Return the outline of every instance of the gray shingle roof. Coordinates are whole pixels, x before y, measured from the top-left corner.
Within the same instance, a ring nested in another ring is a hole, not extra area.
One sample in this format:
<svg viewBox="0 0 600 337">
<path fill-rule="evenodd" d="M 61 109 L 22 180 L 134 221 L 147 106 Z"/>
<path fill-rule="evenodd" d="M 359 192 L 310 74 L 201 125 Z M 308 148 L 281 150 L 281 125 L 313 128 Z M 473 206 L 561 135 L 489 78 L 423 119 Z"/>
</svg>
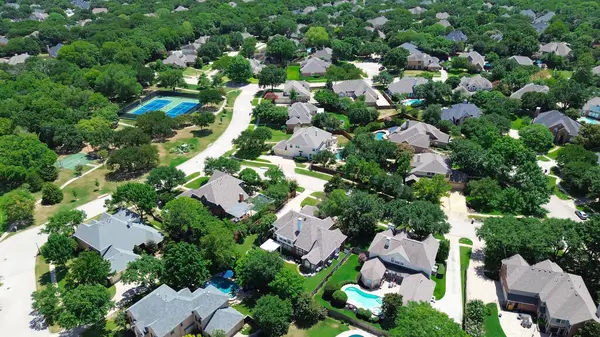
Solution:
<svg viewBox="0 0 600 337">
<path fill-rule="evenodd" d="M 441 13 L 436 13 L 435 17 L 439 20 L 446 20 L 448 19 L 450 15 L 446 12 L 439 12 Z"/>
<path fill-rule="evenodd" d="M 455 30 L 446 35 L 446 39 L 456 42 L 463 42 L 468 40 L 468 38 L 462 31 L 456 30 Z"/>
<path fill-rule="evenodd" d="M 445 175 L 449 174 L 451 170 L 447 158 L 441 155 L 434 153 L 421 153 L 413 156 L 413 161 L 410 163 L 413 168 L 410 173 L 418 175 L 425 175 L 438 174 Z"/>
<path fill-rule="evenodd" d="M 62 43 L 58 43 L 58 44 L 54 46 L 49 48 L 49 57 L 54 58 L 56 58 L 58 54 L 58 51 L 64 46 Z"/>
<path fill-rule="evenodd" d="M 300 72 L 303 73 L 325 73 L 327 69 L 332 65 L 328 62 L 321 59 L 317 57 L 312 57 L 302 62 Z"/>
<path fill-rule="evenodd" d="M 93 220 L 88 224 L 80 224 L 74 234 L 74 237 L 86 243 L 93 249 L 99 252 L 103 257 L 111 262 L 112 271 L 119 272 L 124 270 L 128 262 L 136 259 L 140 256 L 132 253 L 134 247 L 150 241 L 157 243 L 163 242 L 163 235 L 152 227 L 143 224 L 136 213 L 126 209 L 122 209 L 113 215 L 104 212 L 98 221 Z"/>
<path fill-rule="evenodd" d="M 204 330 L 211 336 L 218 330 L 224 331 L 226 334 L 239 324 L 245 320 L 245 316 L 234 309 L 230 307 L 226 308 L 217 310 L 213 316 Z"/>
<path fill-rule="evenodd" d="M 421 53 L 421 51 L 417 46 L 412 43 L 408 42 L 402 43 L 399 47 L 403 48 L 409 51 L 410 54 L 416 54 Z"/>
<path fill-rule="evenodd" d="M 90 7 L 90 1 L 78 0 L 73 0 L 72 3 L 75 6 L 82 9 L 89 9 Z"/>
<path fill-rule="evenodd" d="M 584 105 L 582 109 L 585 113 L 586 112 L 590 111 L 591 108 L 596 106 L 600 106 L 600 97 L 594 97 L 589 100 Z"/>
<path fill-rule="evenodd" d="M 592 68 L 592 74 L 595 75 L 600 75 L 600 66 L 595 66 L 597 67 Z"/>
<path fill-rule="evenodd" d="M 31 56 L 26 53 L 22 53 L 24 54 L 15 55 L 10 58 L 8 62 L 9 65 L 14 65 L 21 64 L 25 63 L 28 58 Z"/>
<path fill-rule="evenodd" d="M 323 60 L 330 62 L 332 58 L 333 52 L 331 48 L 327 47 L 324 47 L 326 48 L 317 51 L 312 55 L 315 57 L 317 57 Z"/>
<path fill-rule="evenodd" d="M 373 240 L 368 250 L 370 257 L 379 256 L 387 256 L 399 254 L 412 265 L 424 270 L 430 271 L 435 262 L 435 258 L 439 247 L 439 243 L 434 237 L 430 235 L 423 241 L 417 241 L 408 238 L 406 233 L 401 232 L 395 235 L 390 229 L 377 234 Z M 386 239 L 390 239 L 389 245 L 386 249 Z"/>
<path fill-rule="evenodd" d="M 448 20 L 442 19 L 444 20 L 441 20 L 437 23 L 439 24 L 446 28 L 451 26 L 450 22 Z"/>
<path fill-rule="evenodd" d="M 422 77 L 412 77 L 408 76 L 404 77 L 397 81 L 392 83 L 388 87 L 388 92 L 391 94 L 412 94 L 415 86 L 427 83 L 429 81 Z"/>
<path fill-rule="evenodd" d="M 522 15 L 530 17 L 531 20 L 533 20 L 537 17 L 536 16 L 535 12 L 530 9 L 526 9 L 528 10 L 521 10 L 520 13 Z"/>
<path fill-rule="evenodd" d="M 290 80 L 285 83 L 283 92 L 288 95 L 293 90 L 295 90 L 297 95 L 300 97 L 310 97 L 310 85 L 305 81 L 300 81 Z"/>
<path fill-rule="evenodd" d="M 290 211 L 275 221 L 273 225 L 276 231 L 275 234 L 290 239 L 296 247 L 308 252 L 302 258 L 315 265 L 323 261 L 335 251 L 347 238 L 339 229 L 330 229 L 334 225 L 332 218 L 320 219 L 308 214 Z M 297 224 L 301 222 L 300 228 Z"/>
<path fill-rule="evenodd" d="M 369 103 L 376 102 L 378 97 L 378 93 L 364 80 L 348 80 L 334 84 L 333 91 L 338 94 L 343 94 L 347 96 L 353 96 L 357 97 L 363 95 L 365 96 L 365 102 Z"/>
<path fill-rule="evenodd" d="M 483 90 L 491 90 L 493 87 L 491 82 L 487 79 L 478 74 L 472 77 L 465 77 L 467 76 L 462 77 L 458 87 L 454 90 L 460 90 L 468 94 Z"/>
<path fill-rule="evenodd" d="M 436 283 L 426 277 L 422 273 L 417 273 L 404 277 L 398 291 L 401 296 L 402 294 L 403 304 L 406 305 L 411 301 L 416 302 L 424 302 L 428 303 L 431 299 L 433 294 Z"/>
<path fill-rule="evenodd" d="M 385 25 L 389 20 L 384 16 L 382 16 L 366 21 L 369 23 L 375 28 L 379 28 Z"/>
<path fill-rule="evenodd" d="M 442 144 L 448 144 L 450 136 L 442 132 L 434 126 L 425 123 L 413 121 L 406 121 L 403 125 L 388 136 L 389 140 L 395 143 L 406 143 L 412 146 L 423 148 L 429 148 L 431 139 Z"/>
<path fill-rule="evenodd" d="M 565 57 L 566 56 L 571 52 L 571 49 L 567 43 L 563 42 L 551 42 L 541 46 L 540 47 L 539 51 L 543 53 L 545 52 L 548 53 L 553 53 L 557 55 Z"/>
<path fill-rule="evenodd" d="M 206 184 L 197 189 L 192 189 L 180 194 L 183 196 L 196 198 L 200 200 L 204 199 L 213 205 L 220 206 L 226 212 L 232 216 L 238 218 L 247 214 L 250 209 L 250 205 L 244 201 L 249 197 L 241 186 L 243 181 L 221 171 L 215 170 L 213 174 Z M 240 196 L 244 200 L 240 202 Z"/>
<path fill-rule="evenodd" d="M 369 260 L 364 263 L 360 271 L 361 276 L 369 280 L 378 280 L 382 279 L 387 269 L 380 259 L 376 257 Z"/>
<path fill-rule="evenodd" d="M 0 35 L 0 45 L 6 45 L 9 41 L 9 39 L 2 35 Z"/>
<path fill-rule="evenodd" d="M 328 132 L 318 128 L 311 126 L 311 127 L 296 129 L 291 138 L 286 141 L 279 142 L 284 144 L 284 146 L 304 146 L 309 147 L 314 149 L 318 149 L 325 145 L 327 141 L 332 138 L 332 134 Z"/>
<path fill-rule="evenodd" d="M 416 7 L 408 10 L 411 14 L 415 15 L 419 15 L 427 11 L 425 8 L 420 7 Z"/>
<path fill-rule="evenodd" d="M 485 65 L 485 57 L 480 54 L 476 51 L 471 51 L 467 53 L 463 53 L 459 54 L 459 58 L 460 57 L 468 58 L 466 59 L 474 66 L 479 67 L 479 69 L 483 69 Z"/>
<path fill-rule="evenodd" d="M 510 98 L 517 99 L 521 99 L 524 94 L 528 92 L 535 92 L 548 93 L 549 91 L 549 87 L 544 85 L 539 85 L 532 83 L 530 83 L 511 94 Z"/>
<path fill-rule="evenodd" d="M 306 124 L 310 124 L 313 116 L 317 113 L 318 108 L 310 103 L 305 103 L 297 102 L 293 104 L 288 108 L 288 120 L 286 123 L 287 125 Z"/>
<path fill-rule="evenodd" d="M 133 324 L 142 332 L 147 327 L 152 329 L 156 335 L 161 337 L 166 335 L 186 319 L 196 313 L 203 320 L 205 320 L 221 308 L 226 307 L 230 296 L 228 296 L 213 286 L 209 286 L 203 289 L 199 288 L 192 293 L 187 287 L 177 292 L 167 285 L 164 284 L 126 310 L 132 315 L 134 320 Z"/>
<path fill-rule="evenodd" d="M 556 110 L 552 110 L 540 114 L 533 120 L 532 124 L 540 124 L 544 125 L 550 129 L 558 128 L 559 129 L 565 128 L 571 137 L 578 135 L 581 124 L 578 122 L 573 120 L 562 113 Z"/>
<path fill-rule="evenodd" d="M 475 118 L 479 118 L 482 113 L 480 109 L 475 105 L 470 103 L 458 103 L 460 104 L 455 104 L 449 107 L 442 110 L 442 114 L 441 116 L 442 120 L 449 120 L 454 122 L 464 118 L 474 117 Z"/>
<path fill-rule="evenodd" d="M 521 257 L 513 257 L 502 261 L 503 268 L 506 268 L 506 285 L 509 289 L 509 293 L 520 292 L 532 293 L 538 295 L 540 301 L 545 303 L 550 317 L 554 319 L 561 319 L 568 320 L 571 326 L 589 320 L 596 320 L 596 307 L 590 294 L 580 276 L 563 272 L 561 268 L 552 261 L 547 260 L 531 266 Z"/>
<path fill-rule="evenodd" d="M 520 65 L 526 66 L 530 66 L 533 65 L 533 60 L 526 56 L 522 56 L 516 55 L 510 57 L 509 60 L 513 60 L 517 62 Z"/>
</svg>

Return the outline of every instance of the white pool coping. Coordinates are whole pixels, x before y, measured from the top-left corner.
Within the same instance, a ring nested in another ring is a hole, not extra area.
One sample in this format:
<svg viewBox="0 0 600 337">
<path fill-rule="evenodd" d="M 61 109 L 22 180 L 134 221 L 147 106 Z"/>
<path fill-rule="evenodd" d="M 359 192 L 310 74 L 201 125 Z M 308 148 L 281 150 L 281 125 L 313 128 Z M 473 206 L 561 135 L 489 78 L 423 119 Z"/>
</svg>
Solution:
<svg viewBox="0 0 600 337">
<path fill-rule="evenodd" d="M 365 293 L 377 296 L 381 298 L 384 298 L 378 294 L 375 293 L 367 290 L 361 287 L 357 284 L 346 284 L 348 285 L 344 285 L 341 289 L 343 291 L 348 295 L 345 290 L 350 287 L 354 287 L 359 289 Z M 350 299 L 349 295 L 348 298 L 347 303 L 353 305 L 358 308 L 362 308 L 364 309 L 371 310 L 372 313 L 376 315 L 380 313 L 381 312 L 381 308 L 378 309 L 380 310 L 375 311 L 371 308 L 367 308 L 360 304 Z"/>
<path fill-rule="evenodd" d="M 357 334 L 364 337 L 376 337 L 376 336 L 372 334 L 362 330 L 357 329 L 353 329 L 353 330 L 346 331 L 342 333 L 337 335 L 336 337 L 349 337 Z"/>
</svg>

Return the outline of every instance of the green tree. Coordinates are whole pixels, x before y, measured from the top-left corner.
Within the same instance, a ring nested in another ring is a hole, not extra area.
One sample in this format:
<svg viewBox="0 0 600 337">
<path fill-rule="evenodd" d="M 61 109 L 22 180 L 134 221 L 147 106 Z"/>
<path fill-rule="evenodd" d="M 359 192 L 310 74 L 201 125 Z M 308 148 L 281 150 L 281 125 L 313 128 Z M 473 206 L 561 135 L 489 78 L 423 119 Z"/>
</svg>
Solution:
<svg viewBox="0 0 600 337">
<path fill-rule="evenodd" d="M 277 337 L 285 335 L 291 322 L 291 318 L 293 311 L 292 306 L 289 300 L 283 300 L 276 296 L 272 295 L 266 295 L 258 299 L 254 308 L 252 311 L 252 315 L 261 331 L 266 337 Z"/>
<path fill-rule="evenodd" d="M 347 115 L 349 119 L 350 123 L 364 125 L 369 123 L 377 119 L 378 115 L 377 110 L 368 107 L 364 102 L 360 101 L 354 101 L 351 105 Z"/>
<path fill-rule="evenodd" d="M 58 288 L 56 284 L 50 282 L 45 288 L 36 291 L 32 293 L 32 305 L 33 309 L 43 316 L 45 320 L 48 325 L 53 325 L 61 312 L 59 304 L 60 302 L 60 298 L 58 295 Z"/>
<path fill-rule="evenodd" d="M 183 71 L 178 69 L 171 68 L 164 71 L 158 73 L 157 81 L 159 87 L 169 88 L 173 91 L 175 91 L 176 87 L 185 87 L 186 85 L 183 76 Z"/>
<path fill-rule="evenodd" d="M 581 127 L 577 136 L 575 138 L 573 143 L 581 145 L 586 149 L 591 150 L 600 147 L 600 125 L 585 123 L 583 123 Z"/>
<path fill-rule="evenodd" d="M 93 324 L 105 317 L 109 310 L 113 307 L 113 303 L 107 290 L 104 286 L 96 284 L 81 285 L 76 288 L 65 293 L 62 297 L 62 303 L 61 312 L 58 318 L 58 322 L 60 326 L 66 329 L 71 329 L 83 325 L 88 325 Z"/>
<path fill-rule="evenodd" d="M 479 300 L 472 300 L 467 302 L 465 308 L 465 330 L 470 336 L 475 337 L 484 337 L 486 334 L 485 329 L 484 322 L 487 316 L 487 309 L 483 301 Z"/>
<path fill-rule="evenodd" d="M 200 239 L 200 245 L 203 258 L 208 261 L 211 261 L 211 270 L 216 272 L 233 269 L 238 258 L 238 255 L 235 250 L 231 249 L 235 244 L 232 231 L 224 226 L 212 226 L 207 229 L 207 234 Z"/>
<path fill-rule="evenodd" d="M 195 245 L 182 242 L 170 245 L 166 249 L 163 257 L 164 265 L 164 272 L 162 276 L 162 282 L 166 283 L 178 289 L 187 287 L 195 290 L 203 285 L 210 277 L 209 266 L 210 268 L 210 261 L 203 260 L 201 252 Z"/>
<path fill-rule="evenodd" d="M 144 254 L 140 258 L 128 263 L 126 269 L 123 273 L 120 280 L 125 284 L 136 284 L 146 289 L 150 289 L 156 286 L 161 279 L 163 278 L 164 268 L 163 260 L 155 258 L 156 257 Z"/>
<path fill-rule="evenodd" d="M 155 189 L 161 191 L 171 191 L 176 187 L 185 183 L 185 173 L 182 171 L 174 167 L 165 166 L 161 166 L 155 168 L 151 170 L 147 179 L 146 180 L 146 184 L 151 185 Z"/>
<path fill-rule="evenodd" d="M 452 188 L 443 175 L 436 175 L 428 179 L 421 179 L 413 185 L 414 194 L 417 199 L 428 201 L 434 203 L 439 203 L 441 198 L 448 196 L 451 189 Z"/>
<path fill-rule="evenodd" d="M 79 255 L 70 265 L 69 272 L 66 278 L 66 287 L 70 290 L 82 285 L 94 285 L 99 284 L 105 286 L 108 281 L 108 277 L 112 275 L 110 262 L 106 260 L 94 251 L 86 251 L 79 254 Z"/>
<path fill-rule="evenodd" d="M 111 121 L 101 117 L 93 117 L 90 119 L 84 119 L 80 120 L 76 126 L 77 130 L 82 134 L 86 142 L 88 142 L 92 147 L 96 149 L 100 147 L 107 147 L 111 143 L 113 135 L 112 125 Z"/>
<path fill-rule="evenodd" d="M 117 173 L 125 175 L 136 175 L 145 172 L 158 165 L 159 157 L 157 148 L 150 144 L 144 144 L 146 145 L 126 147 L 112 152 L 107 160 L 106 165 L 109 170 L 113 170 Z"/>
<path fill-rule="evenodd" d="M 347 205 L 340 217 L 340 227 L 343 233 L 353 242 L 358 242 L 369 241 L 373 238 L 378 221 L 383 217 L 383 203 L 377 196 L 360 191 L 355 191 L 350 196 L 346 204 Z"/>
<path fill-rule="evenodd" d="M 600 323 L 593 321 L 587 321 L 587 322 L 583 324 L 583 326 L 578 329 L 573 336 L 576 337 L 590 337 L 599 336 L 600 334 Z"/>
<path fill-rule="evenodd" d="M 380 83 L 383 87 L 387 88 L 389 84 L 393 82 L 394 77 L 386 71 L 384 71 L 375 76 L 374 76 L 372 80 L 376 83 Z"/>
<path fill-rule="evenodd" d="M 163 220 L 163 228 L 170 238 L 176 241 L 182 241 L 191 243 L 195 243 L 199 242 L 200 238 L 207 233 L 209 227 L 222 225 L 221 221 L 212 215 L 208 209 L 200 202 L 188 197 L 181 197 L 170 201 L 165 205 L 161 213 Z"/>
<path fill-rule="evenodd" d="M 441 118 L 442 106 L 438 104 L 432 104 L 434 105 L 430 105 L 424 110 L 423 119 L 424 122 L 435 126 L 439 124 L 441 120 Z"/>
<path fill-rule="evenodd" d="M 99 50 L 97 46 L 91 43 L 82 40 L 63 46 L 59 51 L 57 57 L 58 60 L 64 60 L 70 63 L 76 64 L 82 68 L 90 68 L 98 64 L 99 58 Z"/>
<path fill-rule="evenodd" d="M 17 189 L 4 194 L 0 199 L 0 209 L 4 212 L 6 224 L 21 226 L 25 226 L 33 223 L 33 214 L 35 207 L 35 197 L 28 191 L 24 189 Z"/>
<path fill-rule="evenodd" d="M 61 202 L 62 201 L 64 196 L 62 191 L 57 185 L 50 183 L 46 183 L 43 188 L 42 191 L 42 204 L 47 205 L 53 205 Z"/>
<path fill-rule="evenodd" d="M 393 328 L 398 317 L 400 310 L 403 305 L 403 299 L 402 295 L 395 293 L 388 293 L 383 296 L 382 301 L 381 312 L 383 318 L 381 322 L 382 326 L 387 329 Z"/>
<path fill-rule="evenodd" d="M 405 68 L 407 64 L 407 59 L 410 53 L 406 49 L 402 48 L 393 48 L 388 51 L 385 55 L 382 64 L 387 67 L 393 69 L 400 70 Z"/>
<path fill-rule="evenodd" d="M 405 306 L 400 308 L 396 325 L 390 332 L 393 337 L 418 337 L 422 336 L 437 337 L 466 337 L 467 335 L 457 323 L 456 323 L 445 314 L 433 308 L 427 303 L 410 302 Z"/>
<path fill-rule="evenodd" d="M 281 268 L 272 281 L 268 285 L 271 293 L 278 296 L 279 298 L 289 300 L 293 303 L 295 303 L 299 296 L 303 293 L 304 289 L 304 278 L 295 271 L 287 268 Z"/>
<path fill-rule="evenodd" d="M 436 262 L 445 264 L 449 256 L 450 246 L 450 241 L 447 239 L 442 239 L 439 246 L 438 251 L 436 255 Z"/>
<path fill-rule="evenodd" d="M 42 228 L 41 232 L 48 234 L 59 234 L 67 236 L 71 236 L 75 231 L 76 227 L 83 222 L 86 218 L 85 212 L 78 210 L 71 210 L 62 208 L 58 210 L 55 214 L 48 218 L 47 224 Z"/>
<path fill-rule="evenodd" d="M 404 225 L 409 227 L 417 238 L 424 239 L 430 234 L 445 234 L 449 232 L 450 226 L 447 221 L 447 217 L 438 204 L 435 204 L 428 201 L 416 201 L 409 204 L 402 200 L 398 200 L 392 204 L 390 213 L 392 221 L 396 226 L 400 226 Z"/>
<path fill-rule="evenodd" d="M 210 78 L 205 74 L 207 73 L 203 73 L 199 76 L 198 83 L 198 90 L 202 91 L 203 90 L 209 89 L 211 86 L 211 82 Z"/>
<path fill-rule="evenodd" d="M 77 247 L 77 243 L 71 238 L 65 235 L 59 234 L 50 234 L 46 243 L 42 246 L 40 250 L 42 255 L 47 262 L 52 263 L 59 266 L 64 266 L 68 260 L 72 258 Z"/>
<path fill-rule="evenodd" d="M 214 123 L 216 118 L 214 114 L 210 112 L 202 112 L 193 116 L 193 123 L 201 128 L 201 131 L 204 127 L 208 127 L 210 124 Z"/>
<path fill-rule="evenodd" d="M 239 177 L 244 183 L 247 188 L 254 188 L 258 187 L 261 183 L 261 179 L 257 172 L 253 169 L 251 168 L 246 168 L 239 173 Z"/>
<path fill-rule="evenodd" d="M 240 162 L 234 159 L 227 158 L 222 156 L 223 157 L 215 158 L 207 157 L 205 161 L 205 165 L 204 172 L 207 175 L 212 175 L 214 172 L 216 170 L 230 174 L 235 174 L 240 170 L 241 166 Z"/>
<path fill-rule="evenodd" d="M 219 104 L 222 100 L 223 102 L 223 93 L 221 89 L 213 88 L 209 88 L 207 89 L 201 90 L 198 95 L 199 102 L 203 105 L 211 104 Z"/>
<path fill-rule="evenodd" d="M 273 136 L 269 128 L 265 127 L 259 127 L 253 130 L 246 130 L 241 133 L 237 138 L 233 140 L 233 144 L 237 145 L 238 149 L 236 155 L 242 158 L 253 159 L 257 158 L 265 148 L 265 142 Z"/>
<path fill-rule="evenodd" d="M 292 59 L 297 49 L 295 44 L 290 40 L 285 37 L 280 35 L 276 35 L 268 41 L 266 51 L 267 55 L 274 57 L 280 61 L 284 65 L 290 60 Z"/>
<path fill-rule="evenodd" d="M 158 197 L 156 192 L 150 184 L 130 182 L 120 186 L 117 189 L 112 195 L 110 200 L 108 203 L 113 207 L 125 207 L 131 204 L 142 219 L 146 213 L 150 213 L 157 203 Z"/>
<path fill-rule="evenodd" d="M 235 271 L 240 285 L 244 287 L 253 287 L 262 290 L 266 290 L 270 282 L 273 281 L 279 272 L 283 267 L 283 262 L 277 253 L 270 253 L 263 250 L 250 250 L 237 261 Z"/>
<path fill-rule="evenodd" d="M 155 139 L 163 139 L 173 134 L 174 122 L 172 118 L 166 115 L 165 111 L 150 111 L 137 117 L 136 122 L 136 127 L 142 130 L 146 134 Z"/>
<path fill-rule="evenodd" d="M 256 45 L 257 41 L 256 38 L 249 38 L 244 40 L 240 50 L 240 54 L 247 58 L 249 58 L 253 57 L 256 50 Z"/>
<path fill-rule="evenodd" d="M 259 86 L 264 87 L 270 86 L 272 91 L 275 86 L 285 83 L 287 75 L 286 70 L 278 67 L 274 65 L 268 65 L 262 69 L 258 75 L 259 82 Z"/>
<path fill-rule="evenodd" d="M 243 83 L 247 82 L 249 78 L 253 76 L 250 63 L 247 59 L 242 56 L 234 56 L 231 61 L 225 72 L 226 75 L 234 82 L 239 83 Z"/>
<path fill-rule="evenodd" d="M 305 41 L 307 46 L 312 47 L 321 48 L 325 46 L 329 41 L 329 36 L 325 28 L 317 26 L 311 26 L 306 32 L 304 36 Z"/>
<path fill-rule="evenodd" d="M 329 150 L 323 150 L 314 155 L 313 155 L 312 159 L 314 163 L 320 164 L 326 167 L 327 167 L 331 164 L 335 163 L 337 158 L 336 159 L 336 154 Z"/>
<path fill-rule="evenodd" d="M 95 81 L 95 89 L 114 101 L 119 102 L 124 102 L 139 97 L 142 91 L 142 87 L 137 81 L 135 69 L 128 65 L 116 64 L 108 64 L 98 75 Z"/>
<path fill-rule="evenodd" d="M 430 81 L 430 82 L 423 84 L 415 86 L 413 91 L 415 97 L 424 99 L 424 103 L 427 105 L 436 104 L 445 104 L 449 99 L 452 94 L 451 87 L 445 83 L 439 82 Z"/>
<path fill-rule="evenodd" d="M 297 299 L 294 305 L 294 320 L 297 325 L 302 328 L 307 328 L 326 318 L 327 313 L 326 309 L 317 303 L 312 297 L 309 293 L 303 292 Z"/>
<path fill-rule="evenodd" d="M 502 191 L 500 186 L 496 180 L 492 178 L 487 177 L 477 180 L 473 180 L 468 183 L 469 203 L 477 209 L 485 211 L 489 211 L 493 210 L 497 207 L 500 195 Z"/>
<path fill-rule="evenodd" d="M 340 216 L 344 211 L 347 205 L 349 199 L 347 195 L 345 190 L 341 189 L 337 189 L 330 192 L 327 198 L 321 202 L 319 206 L 318 213 L 324 216 Z"/>
<path fill-rule="evenodd" d="M 519 134 L 520 138 L 526 146 L 537 153 L 545 153 L 553 147 L 554 136 L 550 130 L 546 126 L 539 124 L 533 124 L 528 126 L 523 127 L 519 130 Z"/>
</svg>

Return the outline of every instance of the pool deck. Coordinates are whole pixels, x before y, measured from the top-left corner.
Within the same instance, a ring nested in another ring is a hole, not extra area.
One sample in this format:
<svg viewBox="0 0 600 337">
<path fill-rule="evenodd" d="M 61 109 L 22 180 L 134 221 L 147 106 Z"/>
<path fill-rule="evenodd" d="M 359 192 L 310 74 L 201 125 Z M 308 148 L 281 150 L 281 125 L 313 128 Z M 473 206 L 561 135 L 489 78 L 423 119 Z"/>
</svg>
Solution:
<svg viewBox="0 0 600 337">
<path fill-rule="evenodd" d="M 390 283 L 385 280 L 378 289 L 372 290 L 367 289 L 355 283 L 345 285 L 340 289 L 343 291 L 350 287 L 354 287 L 358 288 L 365 293 L 381 297 L 382 299 L 385 294 L 390 293 L 398 293 L 399 285 L 394 283 L 392 287 L 389 287 Z M 366 308 L 360 304 L 355 302 L 349 298 L 347 303 L 353 305 L 358 308 L 368 309 L 371 310 L 371 308 Z"/>
<path fill-rule="evenodd" d="M 359 335 L 363 337 L 376 337 L 376 336 L 372 334 L 362 330 L 355 328 L 354 329 L 347 331 L 344 332 L 336 336 L 337 337 L 349 337 L 355 335 Z"/>
</svg>

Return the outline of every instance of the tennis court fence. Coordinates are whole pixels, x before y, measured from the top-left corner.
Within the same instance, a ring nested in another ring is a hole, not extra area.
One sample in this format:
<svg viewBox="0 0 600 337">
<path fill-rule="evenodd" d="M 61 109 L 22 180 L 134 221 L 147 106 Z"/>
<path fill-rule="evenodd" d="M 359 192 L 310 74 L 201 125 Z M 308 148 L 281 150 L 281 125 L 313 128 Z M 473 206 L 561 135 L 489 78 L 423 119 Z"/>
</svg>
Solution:
<svg viewBox="0 0 600 337">
<path fill-rule="evenodd" d="M 120 109 L 118 114 L 121 118 L 128 119 L 136 119 L 139 115 L 129 113 L 127 112 L 135 110 L 139 106 L 152 99 L 158 96 L 164 96 L 168 98 L 169 96 L 174 97 L 181 97 L 193 99 L 198 99 L 198 95 L 193 93 L 187 93 L 172 91 L 153 91 L 144 96 L 138 100 L 132 102 L 125 106 Z M 200 108 L 200 105 L 197 105 L 194 111 L 190 111 L 187 113 L 191 113 Z"/>
</svg>

